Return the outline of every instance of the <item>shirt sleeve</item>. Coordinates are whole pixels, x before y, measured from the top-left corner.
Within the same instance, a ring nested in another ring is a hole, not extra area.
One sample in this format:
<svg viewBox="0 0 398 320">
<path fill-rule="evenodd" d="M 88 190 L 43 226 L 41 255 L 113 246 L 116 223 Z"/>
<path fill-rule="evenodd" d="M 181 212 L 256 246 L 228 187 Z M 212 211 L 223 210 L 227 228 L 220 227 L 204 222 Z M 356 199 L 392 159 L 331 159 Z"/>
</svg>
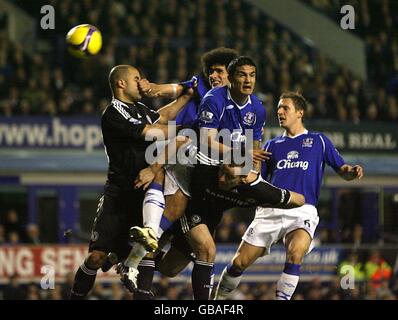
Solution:
<svg viewBox="0 0 398 320">
<path fill-rule="evenodd" d="M 160 117 L 160 114 L 156 111 L 148 108 L 147 114 L 151 121 L 149 122 L 152 124 L 154 124 L 159 121 Z"/>
<path fill-rule="evenodd" d="M 341 166 L 345 164 L 345 162 L 338 151 L 328 137 L 327 138 L 324 134 L 320 134 L 320 138 L 323 144 L 324 156 L 324 161 L 337 172 L 340 168 Z"/>
<path fill-rule="evenodd" d="M 256 121 L 254 125 L 253 132 L 253 139 L 261 141 L 262 139 L 262 131 L 266 121 L 266 111 L 263 105 L 259 102 L 257 105 L 257 108 Z"/>
<path fill-rule="evenodd" d="M 209 128 L 214 129 L 212 128 L 218 129 L 219 127 L 221 115 L 220 108 L 214 96 L 210 95 L 212 96 L 208 96 L 203 99 L 200 105 L 199 112 L 198 124 L 199 128 Z"/>
<path fill-rule="evenodd" d="M 111 136 L 130 139 L 135 140 L 144 140 L 142 133 L 146 125 L 146 121 L 139 117 L 131 117 L 129 118 L 122 114 L 116 111 L 116 112 L 106 112 L 102 118 L 102 126 L 105 131 Z"/>
</svg>

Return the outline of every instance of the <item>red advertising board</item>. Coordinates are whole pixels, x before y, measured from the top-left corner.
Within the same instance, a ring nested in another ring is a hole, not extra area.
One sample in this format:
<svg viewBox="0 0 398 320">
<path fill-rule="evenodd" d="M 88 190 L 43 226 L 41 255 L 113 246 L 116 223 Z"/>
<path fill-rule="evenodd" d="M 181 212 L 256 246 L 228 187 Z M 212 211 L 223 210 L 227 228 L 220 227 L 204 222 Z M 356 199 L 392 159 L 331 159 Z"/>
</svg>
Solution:
<svg viewBox="0 0 398 320">
<path fill-rule="evenodd" d="M 87 245 L 41 245 L 37 246 L 21 245 L 16 246 L 0 246 L 0 283 L 4 283 L 8 281 L 9 277 L 16 274 L 21 282 L 26 282 L 39 280 L 49 271 L 53 272 L 56 281 L 62 281 L 68 272 L 75 272 L 82 263 L 87 253 Z M 100 271 L 98 273 L 99 277 L 113 278 L 117 279 L 117 275 L 112 271 L 105 274 Z"/>
</svg>

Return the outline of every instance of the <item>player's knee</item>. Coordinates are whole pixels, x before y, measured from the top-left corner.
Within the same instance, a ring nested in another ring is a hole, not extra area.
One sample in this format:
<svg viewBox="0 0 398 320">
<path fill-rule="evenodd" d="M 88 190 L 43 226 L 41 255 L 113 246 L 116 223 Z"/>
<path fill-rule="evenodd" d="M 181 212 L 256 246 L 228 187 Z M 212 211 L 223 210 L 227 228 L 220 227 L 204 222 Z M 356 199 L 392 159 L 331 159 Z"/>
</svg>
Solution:
<svg viewBox="0 0 398 320">
<path fill-rule="evenodd" d="M 166 205 L 165 209 L 164 214 L 170 221 L 175 221 L 182 217 L 185 211 L 188 201 L 188 199 L 182 191 L 178 190 L 174 195 L 168 196 L 166 198 Z"/>
<path fill-rule="evenodd" d="M 170 278 L 174 278 L 179 272 L 179 270 L 175 268 L 171 268 L 163 263 L 160 263 L 158 266 L 157 270 L 163 275 Z"/>
<path fill-rule="evenodd" d="M 300 246 L 296 246 L 294 247 L 289 249 L 287 253 L 287 262 L 297 264 L 301 264 L 305 254 L 305 248 L 304 248 Z"/>
<path fill-rule="evenodd" d="M 209 262 L 213 262 L 215 259 L 216 253 L 216 249 L 215 245 L 213 241 L 205 241 L 202 243 L 198 244 L 196 250 L 195 249 L 196 258 L 199 260 Z"/>
<path fill-rule="evenodd" d="M 165 172 L 163 168 L 160 168 L 162 169 L 157 172 L 153 181 L 161 185 L 163 185 L 164 180 L 165 176 Z"/>
<path fill-rule="evenodd" d="M 167 204 L 165 209 L 164 214 L 170 222 L 171 221 L 176 221 L 183 216 L 185 209 L 185 208 L 178 204 Z"/>
<path fill-rule="evenodd" d="M 87 266 L 91 269 L 98 269 L 102 266 L 105 261 L 107 256 L 105 252 L 99 251 L 94 251 L 90 253 L 91 254 L 87 257 L 86 262 Z"/>
</svg>

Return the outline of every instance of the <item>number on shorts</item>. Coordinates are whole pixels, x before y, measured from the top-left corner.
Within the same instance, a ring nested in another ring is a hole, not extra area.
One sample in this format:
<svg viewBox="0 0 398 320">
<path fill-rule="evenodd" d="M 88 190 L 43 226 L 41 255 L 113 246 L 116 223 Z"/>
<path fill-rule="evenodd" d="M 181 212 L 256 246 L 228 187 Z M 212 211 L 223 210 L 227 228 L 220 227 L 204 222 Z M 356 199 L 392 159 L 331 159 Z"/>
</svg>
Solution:
<svg viewBox="0 0 398 320">
<path fill-rule="evenodd" d="M 306 225 L 309 229 L 310 227 L 310 222 L 307 218 L 307 220 L 304 220 L 305 227 Z"/>
</svg>

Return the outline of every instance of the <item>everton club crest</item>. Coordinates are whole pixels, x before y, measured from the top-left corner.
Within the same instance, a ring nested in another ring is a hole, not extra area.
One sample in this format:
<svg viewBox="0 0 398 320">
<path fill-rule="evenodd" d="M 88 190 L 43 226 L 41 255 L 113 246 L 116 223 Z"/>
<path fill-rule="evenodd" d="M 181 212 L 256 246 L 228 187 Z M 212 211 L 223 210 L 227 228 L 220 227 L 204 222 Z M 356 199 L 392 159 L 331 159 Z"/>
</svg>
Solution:
<svg viewBox="0 0 398 320">
<path fill-rule="evenodd" d="M 243 123 L 248 126 L 252 126 L 254 124 L 256 117 L 254 113 L 252 112 L 247 112 L 244 117 L 243 119 Z"/>
<path fill-rule="evenodd" d="M 309 137 L 308 137 L 304 139 L 303 140 L 302 147 L 312 147 L 313 145 L 313 138 Z"/>
</svg>

